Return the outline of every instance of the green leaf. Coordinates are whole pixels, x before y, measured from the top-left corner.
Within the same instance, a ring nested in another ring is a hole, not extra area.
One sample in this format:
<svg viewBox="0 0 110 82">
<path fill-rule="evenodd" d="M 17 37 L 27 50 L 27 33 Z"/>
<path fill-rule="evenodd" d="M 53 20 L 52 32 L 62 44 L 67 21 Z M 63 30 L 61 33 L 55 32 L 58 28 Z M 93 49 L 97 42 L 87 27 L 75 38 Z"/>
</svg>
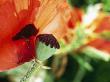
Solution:
<svg viewBox="0 0 110 82">
<path fill-rule="evenodd" d="M 110 12 L 110 7 L 109 9 L 110 5 L 110 0 L 102 0 L 103 4 L 103 7 L 104 11 Z"/>
<path fill-rule="evenodd" d="M 89 58 L 85 57 L 87 58 L 82 57 L 78 54 L 73 57 L 76 59 L 80 66 L 89 71 L 92 71 L 93 69 L 91 65 L 90 64 L 90 58 L 88 57 Z"/>
<path fill-rule="evenodd" d="M 105 61 L 109 61 L 110 57 L 108 53 L 98 50 L 92 47 L 87 47 L 83 49 L 82 52 L 86 54 L 88 56 L 94 59 L 104 60 Z"/>
<path fill-rule="evenodd" d="M 57 49 L 53 48 L 55 47 L 51 48 L 49 44 L 48 47 L 46 44 L 39 41 L 38 42 L 38 43 L 36 47 L 36 51 L 37 59 L 41 61 L 44 61 L 50 57 L 55 53 Z"/>
<path fill-rule="evenodd" d="M 67 1 L 72 7 L 76 7 L 80 8 L 86 5 L 87 5 L 87 1 L 85 0 L 67 0 Z"/>
</svg>

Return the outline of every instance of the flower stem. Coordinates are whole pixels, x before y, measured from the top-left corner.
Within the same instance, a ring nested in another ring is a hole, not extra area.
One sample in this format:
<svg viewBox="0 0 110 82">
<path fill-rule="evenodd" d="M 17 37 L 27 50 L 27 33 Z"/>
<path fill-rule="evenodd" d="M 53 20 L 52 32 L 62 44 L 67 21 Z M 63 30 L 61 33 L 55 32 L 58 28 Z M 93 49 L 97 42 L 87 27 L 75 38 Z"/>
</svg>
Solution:
<svg viewBox="0 0 110 82">
<path fill-rule="evenodd" d="M 82 80 L 86 72 L 86 71 L 87 70 L 82 67 L 80 67 L 75 78 L 73 82 L 82 82 Z"/>
<path fill-rule="evenodd" d="M 33 61 L 32 67 L 30 68 L 26 74 L 20 81 L 21 82 L 28 82 L 28 81 L 33 74 L 34 73 L 39 71 L 42 65 L 40 63 L 36 63 L 36 61 Z"/>
</svg>

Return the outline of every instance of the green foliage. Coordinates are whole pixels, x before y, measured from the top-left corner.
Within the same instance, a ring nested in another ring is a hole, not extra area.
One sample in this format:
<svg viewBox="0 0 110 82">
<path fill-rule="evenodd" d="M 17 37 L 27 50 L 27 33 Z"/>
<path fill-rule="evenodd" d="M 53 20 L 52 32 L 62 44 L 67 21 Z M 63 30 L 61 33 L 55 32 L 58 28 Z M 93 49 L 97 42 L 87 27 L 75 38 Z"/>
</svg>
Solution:
<svg viewBox="0 0 110 82">
<path fill-rule="evenodd" d="M 67 0 L 68 3 L 73 7 L 83 8 L 87 8 L 89 4 L 90 5 L 94 5 L 98 3 L 102 3 L 103 5 L 103 10 L 109 12 L 110 12 L 110 7 L 109 9 L 110 5 L 110 0 Z"/>
<path fill-rule="evenodd" d="M 85 0 L 67 0 L 69 4 L 73 7 L 77 7 L 80 8 L 86 5 L 87 5 L 87 1 Z"/>
<path fill-rule="evenodd" d="M 105 82 L 110 82 L 110 77 L 109 79 L 110 72 L 109 68 L 110 70 L 110 62 L 104 63 L 106 62 L 99 62 L 101 63 L 97 66 L 99 66 L 98 69 L 97 69 L 93 72 L 97 73 L 95 75 L 96 79 L 95 77 L 94 82 L 102 82 L 100 81 Z"/>
<path fill-rule="evenodd" d="M 101 1 L 103 0 L 87 0 L 88 4 L 92 4 L 93 5 L 99 3 L 103 2 Z"/>
<path fill-rule="evenodd" d="M 82 56 L 79 54 L 75 55 L 74 57 L 77 61 L 80 66 L 81 67 L 86 70 L 91 71 L 93 70 L 92 66 L 90 64 L 90 60 L 92 60 L 88 57 L 83 55 L 85 54 L 81 54 L 84 56 Z"/>
<path fill-rule="evenodd" d="M 72 7 L 85 8 L 89 5 L 93 5 L 99 3 L 103 2 L 101 1 L 103 0 L 67 0 L 68 2 Z"/>
<path fill-rule="evenodd" d="M 82 82 L 110 82 L 110 77 L 109 79 L 110 73 L 110 69 L 109 71 L 110 67 L 110 62 L 98 61 L 92 61 L 92 65 L 94 69 L 95 70 L 91 72 L 87 72 L 85 76 L 86 77 L 84 77 Z"/>
<path fill-rule="evenodd" d="M 52 75 L 53 74 L 54 78 L 53 78 L 53 82 L 72 82 L 76 75 L 79 66 L 77 61 L 76 60 L 72 55 L 67 55 L 67 60 L 68 60 L 67 65 L 64 72 L 63 72 L 63 75 L 59 78 L 56 77 L 56 74 L 57 72 L 54 73 L 51 70 L 50 71 L 48 71 L 48 74 Z M 55 61 L 53 62 L 53 61 L 51 61 L 53 64 Z M 48 82 L 48 81 L 44 81 L 44 82 Z M 60 60 L 60 62 L 62 61 Z M 49 61 L 50 62 L 50 61 Z"/>
<path fill-rule="evenodd" d="M 110 12 L 110 7 L 109 9 L 110 5 L 110 0 L 102 0 L 103 6 L 104 11 L 106 11 Z"/>
<path fill-rule="evenodd" d="M 102 60 L 105 61 L 109 61 L 110 58 L 109 54 L 102 51 L 96 49 L 92 47 L 87 47 L 83 49 L 82 52 L 88 56 L 94 59 Z"/>
</svg>

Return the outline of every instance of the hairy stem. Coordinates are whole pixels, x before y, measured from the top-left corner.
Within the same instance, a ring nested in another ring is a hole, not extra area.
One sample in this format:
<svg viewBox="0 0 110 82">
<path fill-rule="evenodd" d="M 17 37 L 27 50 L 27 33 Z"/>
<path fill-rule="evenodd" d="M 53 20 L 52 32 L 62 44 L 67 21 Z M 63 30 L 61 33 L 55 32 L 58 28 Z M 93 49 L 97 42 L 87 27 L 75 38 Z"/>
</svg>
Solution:
<svg viewBox="0 0 110 82">
<path fill-rule="evenodd" d="M 26 74 L 20 81 L 21 82 L 28 82 L 28 81 L 33 74 L 34 73 L 39 71 L 42 65 L 40 63 L 36 63 L 36 61 L 33 61 L 32 67 L 30 68 Z"/>
</svg>

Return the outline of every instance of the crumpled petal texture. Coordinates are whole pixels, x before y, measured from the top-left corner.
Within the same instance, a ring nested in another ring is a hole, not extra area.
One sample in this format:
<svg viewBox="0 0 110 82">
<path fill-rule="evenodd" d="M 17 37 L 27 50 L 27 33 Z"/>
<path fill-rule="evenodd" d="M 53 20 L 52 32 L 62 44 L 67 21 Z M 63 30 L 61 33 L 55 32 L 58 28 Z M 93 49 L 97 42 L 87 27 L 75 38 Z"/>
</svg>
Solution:
<svg viewBox="0 0 110 82">
<path fill-rule="evenodd" d="M 12 40 L 12 37 L 16 35 L 26 24 L 29 24 L 34 22 L 34 19 L 40 4 L 38 0 L 0 0 L 0 71 L 3 71 L 13 68 L 30 60 L 34 57 L 35 53 L 34 46 L 34 39 L 36 39 L 32 37 L 28 39 L 22 39 L 15 41 Z"/>
</svg>

